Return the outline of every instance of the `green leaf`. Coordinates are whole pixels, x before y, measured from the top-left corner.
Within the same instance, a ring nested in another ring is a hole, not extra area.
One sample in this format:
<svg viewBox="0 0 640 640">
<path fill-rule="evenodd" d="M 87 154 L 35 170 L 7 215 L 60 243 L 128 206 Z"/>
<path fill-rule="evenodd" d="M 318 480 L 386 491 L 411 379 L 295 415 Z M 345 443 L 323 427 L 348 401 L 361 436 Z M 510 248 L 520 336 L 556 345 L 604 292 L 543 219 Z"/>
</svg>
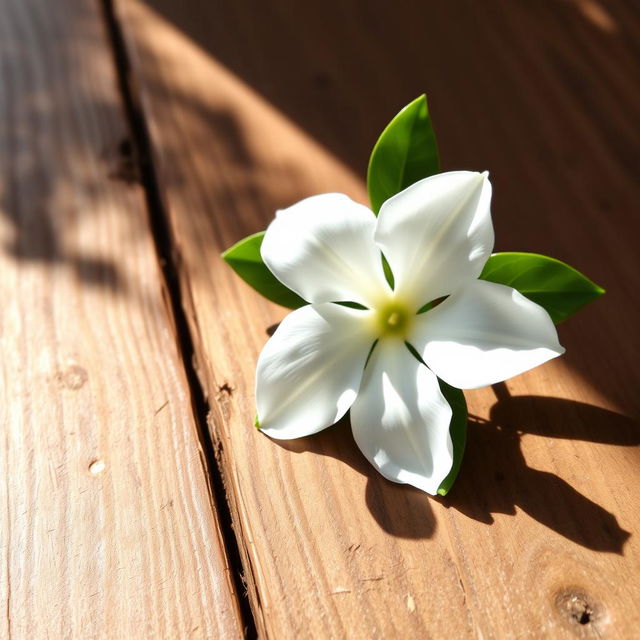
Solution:
<svg viewBox="0 0 640 640">
<path fill-rule="evenodd" d="M 453 444 L 453 464 L 449 473 L 439 486 L 437 493 L 443 497 L 447 494 L 456 480 L 461 464 L 465 448 L 467 428 L 467 407 L 464 395 L 462 391 L 449 385 L 442 380 L 438 379 L 441 391 L 453 410 L 453 413 L 450 425 L 450 433 Z"/>
<path fill-rule="evenodd" d="M 222 257 L 234 270 L 240 277 L 262 295 L 272 301 L 285 307 L 296 309 L 308 303 L 280 282 L 271 272 L 263 262 L 260 251 L 265 232 L 259 232 L 243 239 L 224 252 Z"/>
<path fill-rule="evenodd" d="M 548 312 L 554 323 L 558 324 L 577 312 L 582 307 L 604 294 L 605 290 L 572 267 L 556 259 L 541 255 L 528 253 L 507 252 L 493 254 L 487 262 L 481 274 L 480 279 L 510 286 L 516 289 L 526 297 L 544 308 Z"/>
<path fill-rule="evenodd" d="M 426 96 L 423 94 L 403 108 L 393 119 L 384 130 L 373 149 L 369 163 L 367 179 L 369 195 L 373 211 L 377 214 L 382 204 L 388 199 L 417 181 L 439 172 L 439 158 L 436 140 L 429 114 Z"/>
</svg>

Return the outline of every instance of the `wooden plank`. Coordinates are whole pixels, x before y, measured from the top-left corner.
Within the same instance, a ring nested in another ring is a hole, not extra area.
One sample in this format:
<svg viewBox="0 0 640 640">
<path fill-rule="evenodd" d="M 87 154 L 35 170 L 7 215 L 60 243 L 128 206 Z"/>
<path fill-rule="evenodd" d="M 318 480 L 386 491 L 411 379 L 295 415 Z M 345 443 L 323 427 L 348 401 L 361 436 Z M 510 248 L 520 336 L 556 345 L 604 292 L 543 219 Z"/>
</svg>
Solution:
<svg viewBox="0 0 640 640">
<path fill-rule="evenodd" d="M 2 360 L 0 366 L 0 596 L 3 602 L 0 629 L 1 638 L 237 638 L 242 636 L 237 605 L 224 555 L 172 319 L 145 210 L 144 191 L 135 181 L 129 139 L 100 4 L 76 0 L 53 2 L 0 0 L 0 46 L 0 268 Z"/>
<path fill-rule="evenodd" d="M 247 581 L 259 632 L 268 638 L 506 638 L 635 637 L 639 622 L 638 459 L 638 306 L 633 297 L 640 284 L 637 266 L 637 129 L 633 124 L 640 102 L 637 85 L 629 82 L 637 68 L 634 45 L 640 24 L 627 4 L 567 3 L 402 3 L 402 10 L 384 3 L 192 2 L 120 0 L 119 6 L 151 135 L 181 271 L 184 301 L 195 340 L 201 378 L 212 406 L 211 430 L 219 445 L 247 571 Z M 364 202 L 363 172 L 376 134 L 397 108 L 424 90 L 428 90 L 446 168 L 491 169 L 499 250 L 535 250 L 567 260 L 610 289 L 605 299 L 559 329 L 568 355 L 495 388 L 466 393 L 472 415 L 466 459 L 458 483 L 447 499 L 436 499 L 379 478 L 355 448 L 346 423 L 299 442 L 273 442 L 252 429 L 254 365 L 269 330 L 286 313 L 253 294 L 216 256 L 242 236 L 265 227 L 275 209 L 318 191 L 343 191 Z"/>
</svg>

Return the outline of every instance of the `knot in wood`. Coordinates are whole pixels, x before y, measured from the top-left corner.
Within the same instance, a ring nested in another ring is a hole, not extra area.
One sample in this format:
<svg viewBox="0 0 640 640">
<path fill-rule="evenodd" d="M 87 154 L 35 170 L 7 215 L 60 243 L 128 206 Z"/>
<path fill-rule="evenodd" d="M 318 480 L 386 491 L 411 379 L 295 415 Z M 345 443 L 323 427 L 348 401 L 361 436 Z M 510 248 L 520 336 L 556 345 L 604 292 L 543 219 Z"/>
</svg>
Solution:
<svg viewBox="0 0 640 640">
<path fill-rule="evenodd" d="M 558 591 L 554 599 L 555 607 L 565 622 L 565 626 L 571 629 L 577 637 L 583 637 L 600 636 L 604 628 L 606 620 L 603 607 L 593 598 L 580 588 L 568 588 Z"/>
</svg>

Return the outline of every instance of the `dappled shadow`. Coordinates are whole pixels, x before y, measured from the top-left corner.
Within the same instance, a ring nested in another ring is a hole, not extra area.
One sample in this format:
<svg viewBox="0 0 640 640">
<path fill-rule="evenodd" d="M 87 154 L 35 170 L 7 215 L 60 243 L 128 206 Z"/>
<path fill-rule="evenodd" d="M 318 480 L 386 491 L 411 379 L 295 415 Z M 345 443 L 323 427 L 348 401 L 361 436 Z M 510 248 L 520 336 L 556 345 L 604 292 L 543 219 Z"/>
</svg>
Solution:
<svg viewBox="0 0 640 640">
<path fill-rule="evenodd" d="M 484 119 L 483 98 L 487 90 L 497 89 L 501 95 L 511 94 L 511 102 L 521 102 L 512 85 L 515 81 L 512 60 L 500 60 L 512 56 L 519 64 L 544 65 L 545 59 L 529 59 L 529 50 L 543 55 L 550 51 L 570 61 L 574 83 L 584 76 L 603 84 L 585 56 L 606 56 L 605 50 L 615 50 L 617 65 L 635 74 L 635 60 L 621 45 L 634 36 L 624 7 L 605 8 L 593 0 L 590 12 L 581 0 L 490 5 L 474 3 L 448 3 L 407 0 L 392 5 L 379 2 L 342 2 L 337 0 L 308 4 L 280 0 L 264 3 L 242 0 L 232 3 L 204 3 L 197 0 L 143 0 L 155 10 L 334 153 L 363 175 L 368 154 L 377 133 L 399 106 L 424 91 L 431 91 L 440 135 L 448 139 L 455 132 L 462 136 L 470 132 L 469 148 L 490 133 L 494 123 Z M 443 154 L 455 162 L 457 143 L 451 156 L 450 144 L 442 145 Z M 594 103 L 588 114 L 597 120 L 603 109 Z M 529 109 L 548 108 L 537 100 Z M 598 91 L 592 92 L 595 101 L 605 101 Z M 483 158 L 471 148 L 465 154 Z M 488 88 L 477 93 L 479 83 Z M 531 86 L 531 77 L 520 79 Z"/>
<path fill-rule="evenodd" d="M 479 522 L 492 525 L 495 512 L 515 516 L 517 507 L 548 528 L 582 546 L 595 550 L 621 554 L 623 545 L 631 534 L 620 527 L 615 516 L 579 492 L 564 480 L 551 473 L 530 468 L 525 461 L 520 445 L 521 435 L 529 433 L 551 438 L 565 438 L 624 446 L 637 446 L 640 442 L 640 428 L 638 422 L 619 414 L 586 404 L 563 399 L 525 396 L 501 398 L 491 409 L 490 420 L 470 417 L 466 453 L 458 479 L 448 496 L 436 499 L 448 508 L 452 508 Z M 378 474 L 359 451 L 351 436 L 348 418 L 344 418 L 336 425 L 316 435 L 292 441 L 273 441 L 291 452 L 309 451 L 339 459 L 367 477 L 366 502 L 371 513 L 381 528 L 392 535 L 405 538 L 423 538 L 431 536 L 436 527 L 428 496 L 414 488 L 389 482 Z"/>
<path fill-rule="evenodd" d="M 0 131 L 0 148 L 5 168 L 0 189 L 0 215 L 8 221 L 0 249 L 20 262 L 64 267 L 84 285 L 123 292 L 127 284 L 115 259 L 94 253 L 95 242 L 82 240 L 83 230 L 114 205 L 108 184 L 114 179 L 130 184 L 138 181 L 131 169 L 133 151 L 128 136 L 119 96 L 113 85 L 104 90 L 100 78 L 104 68 L 114 64 L 106 40 L 96 37 L 95 7 L 80 8 L 65 15 L 72 16 L 74 24 L 41 16 L 33 4 L 7 6 L 6 24 L 12 27 L 3 31 L 0 46 L 0 60 L 8 72 L 4 76 Z"/>
<path fill-rule="evenodd" d="M 188 247 L 191 253 L 189 279 L 194 280 L 215 280 L 210 264 L 211 254 L 221 252 L 245 236 L 265 228 L 277 208 L 287 206 L 309 194 L 304 188 L 304 178 L 290 149 L 301 149 L 309 162 L 322 153 L 305 136 L 258 97 L 254 91 L 215 60 L 206 56 L 153 13 L 132 6 L 122 9 L 121 21 L 135 36 L 132 40 L 143 95 L 152 97 L 146 103 L 145 117 L 151 129 L 153 164 L 159 179 L 159 189 L 169 209 L 185 211 L 184 219 L 180 214 L 169 215 L 174 245 Z M 204 241 L 207 245 L 201 253 L 196 248 Z M 265 153 L 268 143 L 276 146 Z M 159 125 L 163 131 L 153 135 Z M 185 66 L 189 68 L 189 73 L 182 73 Z"/>
</svg>

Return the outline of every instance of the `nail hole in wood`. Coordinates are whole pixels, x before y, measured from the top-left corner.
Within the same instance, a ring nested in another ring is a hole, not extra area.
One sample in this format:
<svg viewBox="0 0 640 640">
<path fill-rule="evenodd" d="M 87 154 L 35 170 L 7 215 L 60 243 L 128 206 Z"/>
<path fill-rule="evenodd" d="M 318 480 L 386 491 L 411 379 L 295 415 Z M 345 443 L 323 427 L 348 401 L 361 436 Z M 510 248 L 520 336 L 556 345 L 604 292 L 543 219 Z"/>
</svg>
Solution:
<svg viewBox="0 0 640 640">
<path fill-rule="evenodd" d="M 106 465 L 104 461 L 99 459 L 96 459 L 89 464 L 88 470 L 90 474 L 94 475 L 98 475 L 102 473 L 105 469 Z"/>
<path fill-rule="evenodd" d="M 56 374 L 56 378 L 61 387 L 71 390 L 78 390 L 85 384 L 88 379 L 88 375 L 86 370 L 80 366 L 76 365 L 72 365 L 65 370 Z"/>
</svg>

